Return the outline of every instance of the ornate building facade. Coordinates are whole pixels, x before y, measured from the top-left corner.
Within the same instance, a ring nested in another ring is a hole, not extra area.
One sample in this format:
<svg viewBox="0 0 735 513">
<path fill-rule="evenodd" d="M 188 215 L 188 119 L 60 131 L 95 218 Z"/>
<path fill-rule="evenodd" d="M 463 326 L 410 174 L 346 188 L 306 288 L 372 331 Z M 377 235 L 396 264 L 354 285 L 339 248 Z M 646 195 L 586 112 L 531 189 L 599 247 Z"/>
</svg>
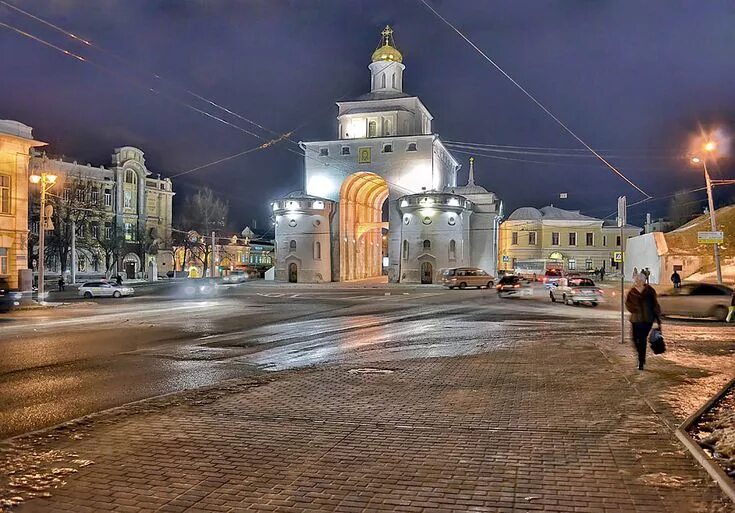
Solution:
<svg viewBox="0 0 735 513">
<path fill-rule="evenodd" d="M 273 203 L 276 238 L 275 276 L 277 280 L 307 282 L 344 281 L 367 279 L 385 275 L 393 282 L 437 283 L 441 268 L 467 265 L 480 266 L 492 274 L 496 272 L 497 234 L 502 204 L 496 195 L 475 184 L 472 167 L 467 186 L 457 186 L 459 163 L 432 130 L 433 116 L 419 98 L 405 93 L 403 56 L 396 47 L 390 27 L 386 27 L 369 66 L 371 91 L 355 100 L 337 102 L 337 139 L 299 143 L 305 153 L 305 191 L 295 192 Z"/>
<path fill-rule="evenodd" d="M 59 176 L 54 189 L 54 233 L 47 233 L 46 261 L 48 274 L 71 273 L 87 276 L 121 274 L 129 279 L 146 277 L 155 279 L 173 269 L 172 232 L 172 204 L 174 194 L 171 181 L 154 174 L 146 167 L 143 151 L 134 147 L 127 146 L 114 149 L 110 167 L 96 166 L 50 158 L 36 152 L 31 158 L 30 166 L 37 172 L 43 171 Z M 31 207 L 31 237 L 38 236 L 38 197 Z M 33 248 L 33 260 L 37 259 L 37 248 Z"/>
</svg>

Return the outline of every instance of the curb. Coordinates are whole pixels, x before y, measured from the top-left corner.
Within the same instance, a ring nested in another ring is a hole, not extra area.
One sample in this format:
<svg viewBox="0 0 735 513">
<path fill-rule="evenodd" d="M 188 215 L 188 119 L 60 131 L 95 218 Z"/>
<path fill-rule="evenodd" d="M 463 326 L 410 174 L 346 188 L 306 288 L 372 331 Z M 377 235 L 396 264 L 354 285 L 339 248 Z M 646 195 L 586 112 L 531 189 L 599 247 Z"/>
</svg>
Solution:
<svg viewBox="0 0 735 513">
<path fill-rule="evenodd" d="M 735 384 L 735 378 L 733 378 L 717 393 L 713 396 L 701 407 L 681 424 L 675 431 L 675 435 L 682 443 L 690 453 L 719 486 L 724 493 L 735 503 L 735 483 L 722 469 L 717 463 L 712 460 L 688 433 L 688 429 L 708 410 L 724 396 Z"/>
</svg>

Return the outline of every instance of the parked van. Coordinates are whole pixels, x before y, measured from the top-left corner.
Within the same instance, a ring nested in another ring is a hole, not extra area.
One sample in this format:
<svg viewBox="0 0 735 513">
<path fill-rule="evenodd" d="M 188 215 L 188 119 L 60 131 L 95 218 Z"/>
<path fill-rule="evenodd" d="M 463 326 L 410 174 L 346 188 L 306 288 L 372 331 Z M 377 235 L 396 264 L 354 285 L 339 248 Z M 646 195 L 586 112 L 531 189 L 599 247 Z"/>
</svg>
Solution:
<svg viewBox="0 0 735 513">
<path fill-rule="evenodd" d="M 487 288 L 494 287 L 495 278 L 482 269 L 471 267 L 461 267 L 459 268 L 451 268 L 443 270 L 442 275 L 442 284 L 450 289 L 458 288 L 463 289 L 468 287 Z"/>
</svg>

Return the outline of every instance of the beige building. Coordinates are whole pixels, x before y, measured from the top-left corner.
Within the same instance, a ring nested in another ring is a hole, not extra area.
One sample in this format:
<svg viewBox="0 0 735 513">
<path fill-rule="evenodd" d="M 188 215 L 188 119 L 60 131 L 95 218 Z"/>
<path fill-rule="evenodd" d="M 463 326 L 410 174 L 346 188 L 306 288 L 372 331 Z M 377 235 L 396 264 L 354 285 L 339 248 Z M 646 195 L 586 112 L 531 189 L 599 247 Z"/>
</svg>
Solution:
<svg viewBox="0 0 735 513">
<path fill-rule="evenodd" d="M 499 255 L 498 262 L 499 268 L 507 271 L 528 270 L 541 272 L 548 267 L 562 268 L 567 271 L 592 271 L 603 268 L 608 272 L 617 268 L 618 264 L 614 260 L 614 252 L 621 249 L 621 233 L 614 220 L 604 220 L 584 215 L 577 211 L 567 210 L 552 206 L 539 208 L 523 207 L 514 211 L 500 226 Z M 642 229 L 628 224 L 623 231 L 623 235 L 626 239 L 639 235 Z"/>
<path fill-rule="evenodd" d="M 50 158 L 37 153 L 32 156 L 30 165 L 37 172 L 44 171 L 58 176 L 57 182 L 51 192 L 55 194 L 53 219 L 55 232 L 47 232 L 46 270 L 49 275 L 73 272 L 80 278 L 121 273 L 127 279 L 163 276 L 173 269 L 172 228 L 172 206 L 174 193 L 171 180 L 152 173 L 146 166 L 143 150 L 134 147 L 126 146 L 115 149 L 109 167 L 91 165 Z M 31 207 L 31 236 L 38 237 L 38 197 L 36 196 Z M 35 262 L 38 248 L 33 248 Z"/>
<path fill-rule="evenodd" d="M 27 250 L 28 246 L 29 166 L 29 152 L 31 148 L 46 144 L 32 139 L 32 128 L 18 122 L 9 120 L 0 120 L 0 277 L 9 281 L 11 287 L 29 291 L 31 287 L 31 272 L 29 268 Z"/>
</svg>

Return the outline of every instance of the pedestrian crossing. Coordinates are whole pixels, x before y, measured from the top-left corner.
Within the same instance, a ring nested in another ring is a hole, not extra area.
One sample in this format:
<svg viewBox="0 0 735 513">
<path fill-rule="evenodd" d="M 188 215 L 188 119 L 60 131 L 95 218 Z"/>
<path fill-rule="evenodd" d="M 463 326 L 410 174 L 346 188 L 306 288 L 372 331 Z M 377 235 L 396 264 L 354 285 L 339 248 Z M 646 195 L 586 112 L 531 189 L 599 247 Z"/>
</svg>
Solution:
<svg viewBox="0 0 735 513">
<path fill-rule="evenodd" d="M 256 293 L 257 296 L 267 298 L 297 300 L 327 300 L 344 301 L 367 302 L 382 302 L 389 301 L 393 302 L 411 300 L 420 300 L 429 297 L 442 295 L 445 292 L 396 293 L 398 294 L 386 293 L 382 295 L 374 294 L 349 295 L 317 293 L 297 293 L 275 292 L 270 292 L 266 293 Z"/>
</svg>

